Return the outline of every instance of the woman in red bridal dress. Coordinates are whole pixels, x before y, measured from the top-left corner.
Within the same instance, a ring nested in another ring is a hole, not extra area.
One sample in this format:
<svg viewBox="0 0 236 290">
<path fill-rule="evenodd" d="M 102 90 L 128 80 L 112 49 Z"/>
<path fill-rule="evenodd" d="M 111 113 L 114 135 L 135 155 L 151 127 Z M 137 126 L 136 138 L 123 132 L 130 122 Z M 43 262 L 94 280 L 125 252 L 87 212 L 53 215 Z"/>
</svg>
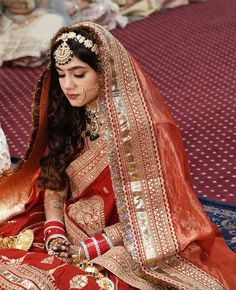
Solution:
<svg viewBox="0 0 236 290">
<path fill-rule="evenodd" d="M 85 22 L 74 27 L 61 29 L 51 41 L 50 52 L 50 62 L 38 82 L 34 102 L 32 135 L 24 158 L 13 171 L 4 172 L 0 184 L 1 201 L 0 206 L 1 220 L 0 281 L 1 289 L 78 289 L 215 289 L 236 289 L 236 255 L 226 245 L 221 234 L 208 219 L 192 189 L 189 171 L 179 130 L 155 87 L 143 72 L 136 61 L 106 29 L 96 24 Z"/>
</svg>

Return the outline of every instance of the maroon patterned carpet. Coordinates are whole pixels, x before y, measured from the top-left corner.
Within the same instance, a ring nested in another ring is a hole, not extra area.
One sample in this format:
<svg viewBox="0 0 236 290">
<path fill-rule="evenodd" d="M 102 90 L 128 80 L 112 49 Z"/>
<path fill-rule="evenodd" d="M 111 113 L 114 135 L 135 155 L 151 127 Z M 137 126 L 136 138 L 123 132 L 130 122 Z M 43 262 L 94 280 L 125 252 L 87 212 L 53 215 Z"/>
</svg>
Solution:
<svg viewBox="0 0 236 290">
<path fill-rule="evenodd" d="M 182 132 L 190 164 L 194 187 L 198 195 L 229 202 L 236 203 L 236 129 L 235 120 L 236 92 L 235 88 L 236 82 L 236 0 L 208 0 L 207 3 L 193 4 L 160 13 L 157 13 L 146 19 L 129 24 L 125 29 L 117 29 L 113 32 L 139 61 L 159 89 L 170 108 Z M 40 73 L 41 69 L 0 68 L 0 101 L 2 126 L 7 136 L 12 156 L 21 156 L 24 151 L 30 129 L 31 118 L 30 114 L 32 97 L 35 81 Z"/>
</svg>

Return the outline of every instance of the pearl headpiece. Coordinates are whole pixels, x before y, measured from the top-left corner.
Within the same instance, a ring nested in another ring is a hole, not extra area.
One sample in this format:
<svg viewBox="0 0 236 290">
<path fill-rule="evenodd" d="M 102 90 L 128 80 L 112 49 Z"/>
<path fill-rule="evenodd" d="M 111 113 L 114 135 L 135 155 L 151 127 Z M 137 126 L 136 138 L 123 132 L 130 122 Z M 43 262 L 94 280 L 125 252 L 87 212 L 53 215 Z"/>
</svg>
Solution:
<svg viewBox="0 0 236 290">
<path fill-rule="evenodd" d="M 73 56 L 73 51 L 72 51 L 67 43 L 67 40 L 70 39 L 74 39 L 85 46 L 85 47 L 89 49 L 96 54 L 98 54 L 98 49 L 97 44 L 93 43 L 92 40 L 86 38 L 86 37 L 79 34 L 77 34 L 74 32 L 70 32 L 68 33 L 64 33 L 58 38 L 57 38 L 56 42 L 60 40 L 64 40 L 63 41 L 58 47 L 53 54 L 56 62 L 57 63 L 61 65 L 63 65 L 69 62 Z"/>
</svg>

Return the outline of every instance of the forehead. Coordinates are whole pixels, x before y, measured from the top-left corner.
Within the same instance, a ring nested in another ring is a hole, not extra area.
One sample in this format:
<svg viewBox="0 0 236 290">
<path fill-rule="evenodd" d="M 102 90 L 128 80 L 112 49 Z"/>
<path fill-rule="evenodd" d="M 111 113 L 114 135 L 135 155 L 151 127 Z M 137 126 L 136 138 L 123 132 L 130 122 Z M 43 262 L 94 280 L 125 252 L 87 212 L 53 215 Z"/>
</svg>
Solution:
<svg viewBox="0 0 236 290">
<path fill-rule="evenodd" d="M 90 68 L 90 66 L 89 65 L 78 58 L 74 56 L 73 56 L 69 63 L 61 65 L 60 64 L 56 64 L 56 69 L 59 70 L 68 71 L 77 69 Z"/>
</svg>

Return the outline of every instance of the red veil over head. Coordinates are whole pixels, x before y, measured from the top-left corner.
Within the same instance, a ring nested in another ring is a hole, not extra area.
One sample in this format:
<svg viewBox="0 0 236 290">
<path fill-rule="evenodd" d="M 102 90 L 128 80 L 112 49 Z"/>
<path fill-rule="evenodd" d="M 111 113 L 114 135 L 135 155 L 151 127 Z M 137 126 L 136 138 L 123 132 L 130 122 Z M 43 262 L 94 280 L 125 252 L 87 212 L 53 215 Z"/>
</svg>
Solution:
<svg viewBox="0 0 236 290">
<path fill-rule="evenodd" d="M 81 28 L 88 28 L 93 34 L 99 47 L 99 58 L 102 70 L 100 81 L 99 105 L 104 117 L 104 137 L 108 145 L 109 155 L 109 165 L 112 177 L 112 184 L 116 198 L 119 217 L 123 228 L 123 237 L 125 250 L 130 254 L 135 264 L 135 274 L 146 279 L 155 285 L 164 285 L 179 289 L 236 289 L 236 255 L 228 249 L 221 235 L 214 225 L 209 221 L 192 188 L 189 171 L 179 130 L 159 93 L 143 72 L 136 61 L 112 35 L 104 28 L 96 24 L 84 22 L 67 30 L 72 31 L 77 31 Z M 38 200 L 39 191 L 35 189 L 34 183 L 39 167 L 39 161 L 46 149 L 47 143 L 46 133 L 48 96 L 50 89 L 51 69 L 49 65 L 38 82 L 34 103 L 34 129 L 25 158 L 14 172 L 2 178 L 0 185 L 1 199 L 0 206 L 2 222 L 17 214 L 22 213 L 32 207 Z M 104 259 L 98 257 L 96 261 L 105 267 Z M 51 43 L 60 35 L 61 30 Z"/>
</svg>

